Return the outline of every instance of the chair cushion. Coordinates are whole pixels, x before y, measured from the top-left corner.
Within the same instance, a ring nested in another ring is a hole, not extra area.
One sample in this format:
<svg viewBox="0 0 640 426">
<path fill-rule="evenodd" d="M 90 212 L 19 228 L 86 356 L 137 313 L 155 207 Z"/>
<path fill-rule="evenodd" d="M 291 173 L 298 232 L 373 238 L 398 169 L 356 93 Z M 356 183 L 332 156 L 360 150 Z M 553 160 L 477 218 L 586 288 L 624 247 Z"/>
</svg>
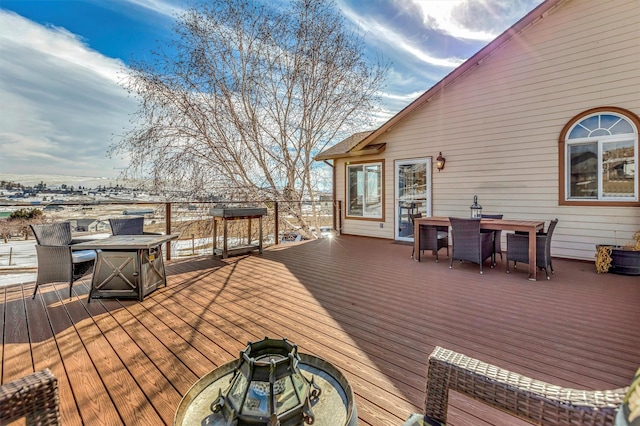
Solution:
<svg viewBox="0 0 640 426">
<path fill-rule="evenodd" d="M 95 260 L 97 256 L 96 251 L 92 250 L 79 250 L 77 251 L 72 251 L 72 262 L 75 263 L 80 263 Z"/>
<path fill-rule="evenodd" d="M 628 391 L 623 401 L 623 403 L 617 414 L 615 425 L 618 426 L 640 426 L 640 367 L 636 372 Z"/>
</svg>

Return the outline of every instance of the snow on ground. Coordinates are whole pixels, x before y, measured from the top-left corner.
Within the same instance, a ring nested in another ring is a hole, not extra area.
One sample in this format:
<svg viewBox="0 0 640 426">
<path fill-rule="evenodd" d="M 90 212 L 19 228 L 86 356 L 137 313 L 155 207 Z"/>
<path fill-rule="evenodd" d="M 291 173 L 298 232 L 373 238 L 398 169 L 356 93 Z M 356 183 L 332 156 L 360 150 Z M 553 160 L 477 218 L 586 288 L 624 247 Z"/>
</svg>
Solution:
<svg viewBox="0 0 640 426">
<path fill-rule="evenodd" d="M 36 278 L 36 268 L 37 264 L 36 257 L 35 244 L 34 240 L 10 240 L 7 244 L 0 242 L 0 286 L 4 286 L 12 284 L 34 282 Z"/>
<path fill-rule="evenodd" d="M 37 262 L 35 246 L 35 240 L 17 240 L 13 239 L 6 243 L 0 241 L 0 287 L 14 284 L 35 282 L 36 276 Z M 197 255 L 212 255 L 212 238 L 197 238 L 193 240 L 190 239 L 171 241 L 172 258 Z M 233 246 L 239 243 L 233 239 L 229 239 L 228 246 Z M 108 236 L 108 234 L 95 234 L 96 238 Z"/>
</svg>

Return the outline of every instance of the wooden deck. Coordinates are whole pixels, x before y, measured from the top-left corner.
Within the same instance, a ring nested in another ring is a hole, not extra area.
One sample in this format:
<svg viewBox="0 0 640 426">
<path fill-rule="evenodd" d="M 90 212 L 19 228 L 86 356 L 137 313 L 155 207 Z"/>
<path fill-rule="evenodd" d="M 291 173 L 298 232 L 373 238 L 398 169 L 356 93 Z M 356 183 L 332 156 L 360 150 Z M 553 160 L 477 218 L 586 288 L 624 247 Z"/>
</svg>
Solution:
<svg viewBox="0 0 640 426">
<path fill-rule="evenodd" d="M 2 383 L 48 366 L 59 379 L 63 425 L 148 425 L 171 424 L 181 398 L 198 378 L 219 365 L 236 358 L 249 341 L 285 337 L 299 345 L 300 351 L 323 357 L 341 369 L 354 389 L 360 425 L 401 425 L 411 411 L 420 411 L 423 404 L 426 359 L 436 344 L 535 378 L 574 388 L 605 389 L 626 386 L 640 362 L 640 278 L 596 273 L 592 263 L 554 259 L 555 274 L 550 281 L 529 282 L 525 266 L 507 276 L 504 262 L 480 275 L 477 265 L 455 262 L 452 270 L 442 250 L 440 264 L 428 253 L 420 263 L 410 260 L 411 246 L 372 238 L 342 236 L 335 239 L 281 245 L 266 249 L 263 255 L 253 255 L 220 260 L 205 256 L 173 261 L 168 264 L 168 285 L 147 297 L 144 302 L 108 300 L 87 303 L 87 282 L 74 286 L 75 296 L 69 300 L 67 285 L 44 285 L 35 300 L 30 299 L 33 285 L 5 287 L 0 306 L 3 338 L 1 372 Z M 450 425 L 520 424 L 511 417 L 454 394 L 449 412 Z"/>
</svg>

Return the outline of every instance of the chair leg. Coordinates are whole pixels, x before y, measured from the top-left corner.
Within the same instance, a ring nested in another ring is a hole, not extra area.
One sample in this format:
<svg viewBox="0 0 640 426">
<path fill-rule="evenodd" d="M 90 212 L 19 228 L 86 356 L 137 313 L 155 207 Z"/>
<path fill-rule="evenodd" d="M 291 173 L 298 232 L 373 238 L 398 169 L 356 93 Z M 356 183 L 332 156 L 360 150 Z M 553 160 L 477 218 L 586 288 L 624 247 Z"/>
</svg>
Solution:
<svg viewBox="0 0 640 426">
<path fill-rule="evenodd" d="M 34 290 L 33 294 L 32 299 L 35 299 L 36 293 L 37 295 L 38 284 L 36 284 Z"/>
<path fill-rule="evenodd" d="M 74 272 L 75 272 L 74 268 L 74 264 L 72 262 L 70 269 L 69 291 L 69 298 L 73 297 L 72 296 L 72 290 L 74 279 Z"/>
</svg>

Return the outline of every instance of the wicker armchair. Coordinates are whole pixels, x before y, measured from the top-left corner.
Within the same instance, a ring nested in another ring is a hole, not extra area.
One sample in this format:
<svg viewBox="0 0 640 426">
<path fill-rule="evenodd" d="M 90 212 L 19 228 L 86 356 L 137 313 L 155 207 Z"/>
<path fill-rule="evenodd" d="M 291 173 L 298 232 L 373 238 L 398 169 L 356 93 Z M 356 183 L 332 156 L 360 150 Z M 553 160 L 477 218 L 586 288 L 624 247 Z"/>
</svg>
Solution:
<svg viewBox="0 0 640 426">
<path fill-rule="evenodd" d="M 109 218 L 109 223 L 112 231 L 112 235 L 162 235 L 161 233 L 151 232 L 144 232 L 144 217 L 140 216 L 131 216 L 127 217 Z"/>
<path fill-rule="evenodd" d="M 493 252 L 493 234 L 489 233 L 482 233 L 480 230 L 481 226 L 480 219 L 470 219 L 450 217 L 452 244 L 452 254 L 450 258 L 450 269 L 454 260 L 469 261 L 480 264 L 480 274 L 483 274 L 483 264 L 486 259 L 492 258 Z M 493 261 L 490 266 L 493 268 Z"/>
<path fill-rule="evenodd" d="M 549 281 L 550 277 L 548 271 L 549 270 L 554 273 L 552 265 L 551 252 L 551 241 L 553 233 L 559 219 L 554 219 L 550 223 L 546 233 L 544 232 L 536 234 L 536 266 L 545 271 L 546 277 Z M 507 260 L 506 271 L 510 274 L 509 261 L 513 261 L 515 270 L 517 262 L 529 263 L 529 251 L 528 253 L 529 238 L 528 234 L 507 234 Z"/>
<path fill-rule="evenodd" d="M 96 257 L 96 252 L 92 250 L 84 250 L 72 251 L 72 245 L 78 241 L 72 240 L 70 222 L 64 222 L 48 224 L 34 224 L 30 225 L 37 242 L 36 246 L 37 262 L 38 266 L 36 284 L 32 298 L 37 294 L 38 285 L 57 282 L 69 282 L 69 297 L 71 297 L 73 284 L 77 279 L 83 276 L 93 268 Z"/>
<path fill-rule="evenodd" d="M 485 233 L 491 233 L 493 236 L 493 241 L 494 245 L 493 252 L 493 260 L 494 266 L 496 263 L 496 255 L 499 254 L 502 262 L 503 258 L 501 243 L 501 238 L 502 230 L 481 230 L 481 232 Z M 500 214 L 482 214 L 482 218 L 497 219 L 502 219 L 504 215 Z"/>
<path fill-rule="evenodd" d="M 27 425 L 60 425 L 59 394 L 57 380 L 48 368 L 40 371 L 0 386 L 0 424 L 4 425 L 24 417 Z"/>
<path fill-rule="evenodd" d="M 437 227 L 431 226 L 420 226 L 419 236 L 420 248 L 417 259 L 421 262 L 421 253 L 425 250 L 431 250 L 436 258 L 436 262 L 438 262 L 438 251 L 442 248 L 447 248 L 447 257 L 449 256 L 448 227 L 438 226 Z M 412 227 L 413 226 L 415 218 L 421 218 L 423 214 L 419 213 L 409 215 Z M 414 252 L 412 251 L 411 257 L 414 258 Z"/>
<path fill-rule="evenodd" d="M 541 425 L 613 425 L 618 409 L 622 403 L 628 388 L 600 391 L 578 390 L 560 387 L 526 377 L 437 346 L 429 357 L 428 363 L 425 408 L 425 414 L 412 414 L 403 426 L 439 425 L 447 422 L 448 390 L 458 392 L 526 421 Z"/>
</svg>

